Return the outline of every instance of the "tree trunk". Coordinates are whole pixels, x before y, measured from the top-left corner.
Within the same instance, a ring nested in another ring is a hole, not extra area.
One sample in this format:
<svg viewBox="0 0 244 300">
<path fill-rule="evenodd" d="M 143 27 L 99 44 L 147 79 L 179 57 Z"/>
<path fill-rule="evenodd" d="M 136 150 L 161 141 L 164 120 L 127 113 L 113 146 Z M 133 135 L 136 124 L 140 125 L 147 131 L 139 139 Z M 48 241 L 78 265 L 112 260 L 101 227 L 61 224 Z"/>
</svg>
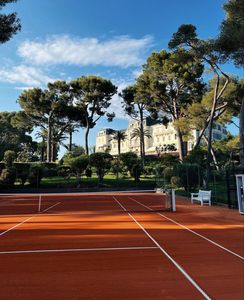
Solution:
<svg viewBox="0 0 244 300">
<path fill-rule="evenodd" d="M 243 168 L 244 168 L 244 98 L 243 96 L 242 100 L 240 112 L 239 122 L 240 142 L 240 167 Z"/>
<path fill-rule="evenodd" d="M 143 110 L 141 109 L 139 110 L 140 116 L 140 128 L 141 134 L 140 139 L 141 157 L 143 165 L 144 165 L 145 155 L 145 147 L 144 132 L 143 116 Z"/>
<path fill-rule="evenodd" d="M 88 140 L 89 132 L 90 128 L 88 127 L 86 127 L 85 132 L 85 154 L 88 155 L 89 155 L 89 151 Z"/>
<path fill-rule="evenodd" d="M 49 115 L 48 122 L 48 126 L 47 131 L 48 129 L 47 144 L 47 162 L 51 162 L 51 158 L 52 152 L 51 154 L 52 150 L 51 152 L 52 142 L 52 133 L 51 122 L 50 117 Z"/>
<path fill-rule="evenodd" d="M 208 189 L 210 177 L 211 167 L 212 153 L 211 155 L 212 143 L 212 133 L 214 118 L 215 111 L 217 103 L 218 92 L 219 84 L 219 77 L 217 74 L 217 80 L 215 86 L 214 97 L 211 110 L 210 119 L 208 127 L 209 130 L 208 135 L 208 142 L 207 153 L 206 172 L 206 177 L 205 188 Z"/>
<path fill-rule="evenodd" d="M 120 156 L 121 152 L 121 141 L 122 140 L 118 139 L 118 156 Z"/>
<path fill-rule="evenodd" d="M 219 170 L 219 168 L 216 156 L 214 151 L 212 147 L 211 148 L 211 154 L 213 159 L 214 165 L 215 163 L 216 170 L 220 171 Z M 203 137 L 207 145 L 208 145 L 208 140 L 206 136 L 204 134 Z"/>
<path fill-rule="evenodd" d="M 71 127 L 69 130 L 69 152 L 73 151 L 72 150 L 72 136 L 73 132 Z"/>
<path fill-rule="evenodd" d="M 185 156 L 183 143 L 183 139 L 181 131 L 178 129 L 176 129 L 178 141 L 178 147 L 179 155 L 179 159 L 182 161 Z"/>
<path fill-rule="evenodd" d="M 56 143 L 52 143 L 52 162 L 55 162 L 57 158 L 57 148 L 58 150 L 57 145 Z"/>
<path fill-rule="evenodd" d="M 41 151 L 41 162 L 44 162 L 45 158 L 45 152 L 46 144 L 45 146 L 46 143 L 44 138 L 42 138 Z"/>
</svg>

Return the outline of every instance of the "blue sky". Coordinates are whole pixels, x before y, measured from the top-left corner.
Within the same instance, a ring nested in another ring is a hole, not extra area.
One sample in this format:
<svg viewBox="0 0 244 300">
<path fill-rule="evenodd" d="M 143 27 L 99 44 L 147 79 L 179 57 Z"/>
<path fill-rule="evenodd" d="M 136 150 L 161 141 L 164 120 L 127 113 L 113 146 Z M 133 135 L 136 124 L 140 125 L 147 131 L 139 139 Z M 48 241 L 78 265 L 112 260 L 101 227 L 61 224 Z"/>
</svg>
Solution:
<svg viewBox="0 0 244 300">
<path fill-rule="evenodd" d="M 217 35 L 220 24 L 224 17 L 224 12 L 222 8 L 224 0 L 176 0 L 172 1 L 162 0 L 44 0 L 40 1 L 32 0 L 20 0 L 15 4 L 6 6 L 4 12 L 16 11 L 21 20 L 22 26 L 22 31 L 6 44 L 0 45 L 0 111 L 12 111 L 21 109 L 16 101 L 23 89 L 38 86 L 44 88 L 49 81 L 60 79 L 68 80 L 89 74 L 96 74 L 111 80 L 121 89 L 132 83 L 140 71 L 141 66 L 152 51 L 157 51 L 167 47 L 168 41 L 180 25 L 184 23 L 191 23 L 195 25 L 201 38 L 209 38 Z M 126 127 L 128 121 L 122 110 L 119 97 L 114 97 L 112 102 L 111 109 L 118 116 L 112 123 L 108 123 L 103 118 L 92 131 L 90 138 L 90 145 L 94 145 L 97 131 L 108 126 L 118 129 Z M 225 71 L 235 75 L 243 76 L 242 70 L 235 68 L 232 64 L 224 66 Z M 78 132 L 75 137 L 75 143 L 83 144 L 83 132 Z"/>
</svg>

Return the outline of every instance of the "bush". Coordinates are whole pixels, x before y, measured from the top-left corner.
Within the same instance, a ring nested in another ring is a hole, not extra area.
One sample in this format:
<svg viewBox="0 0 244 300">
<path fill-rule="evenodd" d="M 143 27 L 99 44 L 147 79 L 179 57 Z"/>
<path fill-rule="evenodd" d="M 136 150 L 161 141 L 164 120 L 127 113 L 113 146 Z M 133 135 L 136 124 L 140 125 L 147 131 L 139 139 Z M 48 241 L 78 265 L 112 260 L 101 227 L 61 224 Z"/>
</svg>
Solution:
<svg viewBox="0 0 244 300">
<path fill-rule="evenodd" d="M 14 160 L 16 157 L 16 156 L 15 152 L 11 150 L 7 150 L 6 152 L 5 150 L 3 161 L 4 161 L 7 168 L 10 167 L 12 167 Z"/>
<path fill-rule="evenodd" d="M 111 166 L 111 162 L 113 158 L 109 153 L 98 152 L 90 155 L 90 165 L 96 169 L 96 172 L 98 177 L 99 183 L 102 183 L 104 175 L 110 170 Z"/>
<path fill-rule="evenodd" d="M 29 176 L 28 175 L 28 180 L 31 186 L 38 187 L 40 186 L 40 183 L 43 176 L 43 169 L 42 165 L 38 164 L 33 164 L 30 169 Z"/>
<path fill-rule="evenodd" d="M 191 190 L 196 188 L 199 184 L 199 166 L 195 164 L 182 163 L 177 166 L 177 172 L 180 179 L 181 184 L 184 188 L 187 191 L 191 191 Z"/>
<path fill-rule="evenodd" d="M 58 175 L 57 170 L 57 168 L 53 169 L 45 168 L 43 168 L 43 177 L 48 177 L 48 178 L 57 176 Z"/>
<path fill-rule="evenodd" d="M 89 161 L 89 159 L 87 155 L 81 155 L 77 157 L 73 157 L 65 160 L 65 162 L 69 167 L 70 165 L 71 171 L 75 173 L 77 177 L 80 177 L 81 175 L 86 169 L 88 165 Z"/>
<path fill-rule="evenodd" d="M 117 177 L 118 179 L 118 175 L 120 172 L 121 174 L 123 170 L 123 166 L 120 160 L 116 159 L 114 159 L 113 161 L 112 159 L 111 166 L 111 170 Z"/>
<path fill-rule="evenodd" d="M 130 173 L 131 173 L 131 176 L 136 180 L 134 181 L 139 182 L 140 178 L 141 175 L 143 171 L 143 167 L 141 159 L 138 159 L 136 163 L 133 166 Z"/>
<path fill-rule="evenodd" d="M 165 167 L 167 168 L 164 168 L 163 172 L 163 176 L 167 184 L 168 182 L 168 185 L 171 181 L 171 179 L 175 174 L 173 168 L 169 167 Z"/>
<path fill-rule="evenodd" d="M 1 172 L 5 167 L 5 163 L 4 162 L 0 162 L 0 174 L 1 176 Z"/>
<path fill-rule="evenodd" d="M 179 163 L 179 159 L 178 157 L 171 154 L 165 153 L 167 154 L 163 154 L 160 158 L 160 161 L 162 165 L 168 167 L 172 167 L 177 164 Z"/>
<path fill-rule="evenodd" d="M 120 156 L 120 158 L 123 164 L 127 169 L 130 172 L 135 164 L 136 164 L 138 160 L 138 156 L 133 152 L 125 152 L 127 153 L 122 153 Z"/>
<path fill-rule="evenodd" d="M 16 162 L 15 161 L 14 166 L 16 169 L 16 179 L 19 180 L 20 180 L 21 184 L 24 185 L 26 181 L 27 180 L 29 175 L 30 169 L 31 164 L 29 163 L 24 163 Z"/>
<path fill-rule="evenodd" d="M 71 168 L 70 166 L 62 165 L 63 166 L 59 166 L 57 169 L 57 175 L 63 177 L 65 179 L 69 179 L 72 171 L 71 172 Z"/>
<path fill-rule="evenodd" d="M 43 162 L 41 163 L 43 170 L 43 177 L 53 177 L 57 176 L 57 167 L 58 167 L 56 163 L 52 162 Z"/>
<path fill-rule="evenodd" d="M 92 176 L 92 169 L 91 168 L 87 168 L 85 171 L 85 174 L 87 178 L 91 178 Z"/>
<path fill-rule="evenodd" d="M 202 167 L 203 169 L 206 165 L 206 159 L 207 151 L 200 147 L 196 147 L 198 148 L 193 149 L 187 157 L 186 156 L 183 162 L 185 163 L 192 164 L 196 164 Z"/>
<path fill-rule="evenodd" d="M 2 184 L 7 185 L 13 185 L 15 183 L 16 177 L 16 169 L 13 167 L 9 167 L 4 169 L 3 169 L 1 173 L 0 180 Z"/>
<path fill-rule="evenodd" d="M 181 186 L 181 182 L 180 177 L 176 176 L 172 176 L 171 179 L 171 183 L 172 187 L 176 188 Z"/>
<path fill-rule="evenodd" d="M 154 167 L 150 166 L 144 166 L 143 173 L 146 175 L 154 175 L 155 174 L 155 170 Z"/>
</svg>

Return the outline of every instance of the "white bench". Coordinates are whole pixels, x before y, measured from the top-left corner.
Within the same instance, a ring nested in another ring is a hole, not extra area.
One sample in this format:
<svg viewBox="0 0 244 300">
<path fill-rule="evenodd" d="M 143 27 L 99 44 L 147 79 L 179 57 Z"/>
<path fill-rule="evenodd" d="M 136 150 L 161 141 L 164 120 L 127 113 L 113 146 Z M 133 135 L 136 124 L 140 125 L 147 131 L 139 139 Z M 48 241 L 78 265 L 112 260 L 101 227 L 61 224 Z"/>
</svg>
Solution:
<svg viewBox="0 0 244 300">
<path fill-rule="evenodd" d="M 200 202 L 202 206 L 205 204 L 211 205 L 211 191 L 199 190 L 199 192 L 197 193 L 191 193 L 191 202 L 192 204 L 195 200 L 196 201 Z"/>
</svg>

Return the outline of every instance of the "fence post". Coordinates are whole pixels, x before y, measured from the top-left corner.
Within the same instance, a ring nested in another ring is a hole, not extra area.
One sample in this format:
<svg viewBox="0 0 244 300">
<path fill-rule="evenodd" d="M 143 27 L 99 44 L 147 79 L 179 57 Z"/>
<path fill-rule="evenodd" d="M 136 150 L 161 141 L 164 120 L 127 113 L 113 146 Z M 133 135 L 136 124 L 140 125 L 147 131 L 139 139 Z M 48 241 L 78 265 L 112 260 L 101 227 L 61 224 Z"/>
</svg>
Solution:
<svg viewBox="0 0 244 300">
<path fill-rule="evenodd" d="M 231 202 L 230 187 L 230 177 L 229 179 L 230 175 L 229 170 L 226 170 L 226 178 L 227 194 L 227 199 L 228 207 L 231 208 L 232 206 Z"/>
</svg>

